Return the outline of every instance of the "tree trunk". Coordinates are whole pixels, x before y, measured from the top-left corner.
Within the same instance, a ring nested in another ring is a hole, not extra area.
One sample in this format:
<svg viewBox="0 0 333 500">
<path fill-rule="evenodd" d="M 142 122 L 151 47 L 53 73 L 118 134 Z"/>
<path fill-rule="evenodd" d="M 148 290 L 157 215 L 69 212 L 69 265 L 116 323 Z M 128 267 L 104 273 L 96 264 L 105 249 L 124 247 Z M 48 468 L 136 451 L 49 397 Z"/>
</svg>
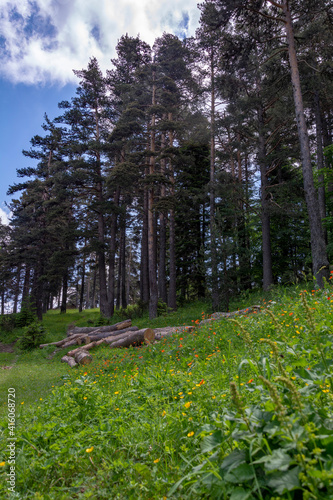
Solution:
<svg viewBox="0 0 333 500">
<path fill-rule="evenodd" d="M 270 216 L 268 210 L 268 201 L 267 197 L 268 195 L 267 190 L 268 184 L 266 160 L 266 152 L 264 132 L 264 118 L 262 105 L 259 105 L 258 110 L 258 157 L 260 169 L 261 183 L 261 210 L 262 232 L 262 244 L 263 266 L 263 288 L 266 292 L 273 283 L 271 248 L 270 229 Z"/>
<path fill-rule="evenodd" d="M 144 304 L 148 304 L 149 300 L 149 281 L 148 258 L 148 191 L 146 187 L 144 187 L 143 214 L 142 227 L 141 250 L 140 275 L 140 299 Z"/>
<path fill-rule="evenodd" d="M 212 47 L 210 58 L 211 98 L 210 121 L 210 239 L 211 261 L 211 275 L 212 297 L 212 307 L 214 312 L 218 309 L 219 301 L 218 278 L 217 253 L 216 242 L 215 206 L 215 127 L 215 83 L 214 60 L 214 53 Z"/>
<path fill-rule="evenodd" d="M 325 185 L 324 180 L 324 174 L 321 172 L 324 167 L 323 142 L 322 131 L 321 110 L 319 94 L 318 89 L 315 92 L 315 107 L 316 129 L 317 155 L 317 169 L 321 171 L 318 175 L 318 194 L 319 208 L 321 220 L 325 219 L 326 215 Z M 323 233 L 326 246 L 327 244 L 327 230 L 323 225 Z"/>
<path fill-rule="evenodd" d="M 110 314 L 112 318 L 114 312 L 115 290 L 115 261 L 116 245 L 117 223 L 118 216 L 117 209 L 119 206 L 120 192 L 120 188 L 118 187 L 115 192 L 114 197 L 114 203 L 115 207 L 112 214 L 111 218 L 110 239 L 109 269 L 109 300 Z"/>
<path fill-rule="evenodd" d="M 313 271 L 314 277 L 320 287 L 324 287 L 324 277 L 328 282 L 329 276 L 329 264 L 327 256 L 327 251 L 322 228 L 317 196 L 314 184 L 308 133 L 305 117 L 303 103 L 295 44 L 291 14 L 288 0 L 283 0 L 282 7 L 285 18 L 285 26 L 287 38 L 289 59 L 293 91 L 297 125 L 301 151 L 301 156 L 305 197 L 309 219 L 311 242 L 311 247 Z"/>
<path fill-rule="evenodd" d="M 149 303 L 149 318 L 152 319 L 157 316 L 158 290 L 157 289 L 156 264 L 156 251 L 154 243 L 154 214 L 153 210 L 154 198 L 154 189 L 152 181 L 151 182 L 148 193 L 148 248 L 149 270 L 149 290 L 150 294 Z M 149 173 L 152 177 L 155 171 L 155 114 L 154 110 L 151 118 L 150 145 L 150 149 L 151 153 L 149 167 Z M 155 71 L 154 69 L 153 76 L 152 107 L 156 105 L 156 94 Z"/>
<path fill-rule="evenodd" d="M 17 312 L 18 299 L 20 291 L 21 272 L 21 264 L 19 264 L 18 267 L 16 277 L 15 290 L 14 294 L 13 309 L 13 313 L 16 314 Z"/>
<path fill-rule="evenodd" d="M 170 195 L 172 202 L 172 206 L 170 210 L 169 225 L 169 269 L 170 267 L 169 276 L 168 306 L 175 311 L 177 307 L 176 296 L 177 293 L 176 282 L 177 275 L 176 270 L 176 239 L 175 214 L 175 210 L 174 206 L 175 202 L 174 198 L 175 196 L 175 186 L 174 169 L 172 161 L 171 157 L 169 161 L 170 181 Z M 169 134 L 169 147 L 172 148 L 174 140 L 173 133 L 170 129 Z M 168 119 L 170 123 L 172 120 L 172 113 L 168 113 Z"/>
<path fill-rule="evenodd" d="M 23 305 L 26 305 L 27 301 L 29 297 L 30 287 L 30 280 L 31 270 L 30 266 L 26 264 L 25 269 L 24 280 L 22 292 L 21 306 L 21 310 Z"/>
<path fill-rule="evenodd" d="M 121 305 L 123 308 L 127 308 L 126 288 L 126 211 L 123 215 L 123 221 L 121 229 L 120 247 L 121 257 L 122 255 L 121 262 Z M 126 210 L 126 206 L 124 209 Z"/>
<path fill-rule="evenodd" d="M 86 262 L 86 254 L 84 254 L 82 266 L 81 288 L 80 292 L 79 307 L 79 312 L 82 312 L 83 308 L 84 295 L 85 285 L 85 280 Z"/>
<path fill-rule="evenodd" d="M 63 276 L 62 289 L 62 296 L 60 312 L 61 314 L 65 314 L 66 312 L 67 307 L 67 303 L 68 283 L 68 271 L 67 268 Z"/>
<path fill-rule="evenodd" d="M 167 303 L 166 273 L 166 218 L 163 208 L 159 215 L 160 228 L 159 235 L 159 256 L 158 279 L 158 284 L 159 296 L 164 303 Z M 161 177 L 165 178 L 166 162 L 165 157 L 160 160 Z M 161 137 L 161 147 L 162 153 L 166 146 L 166 139 L 165 134 L 166 133 L 162 132 Z M 160 197 L 162 201 L 166 196 L 166 187 L 164 183 L 162 183 Z M 166 116 L 163 117 L 165 120 Z"/>
</svg>

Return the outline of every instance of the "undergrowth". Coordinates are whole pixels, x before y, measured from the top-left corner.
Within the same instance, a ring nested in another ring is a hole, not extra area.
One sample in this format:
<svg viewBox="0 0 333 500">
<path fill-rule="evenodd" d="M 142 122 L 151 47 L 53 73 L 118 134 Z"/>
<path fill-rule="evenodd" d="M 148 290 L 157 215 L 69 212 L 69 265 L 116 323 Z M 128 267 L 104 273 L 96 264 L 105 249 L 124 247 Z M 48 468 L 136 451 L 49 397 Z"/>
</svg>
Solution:
<svg viewBox="0 0 333 500">
<path fill-rule="evenodd" d="M 271 302 L 261 300 L 262 312 L 239 317 L 235 321 L 226 319 L 198 326 L 199 321 L 207 316 L 206 311 L 189 319 L 186 312 L 178 323 L 194 324 L 198 327 L 191 333 L 179 333 L 153 345 L 116 351 L 105 347 L 93 352 L 94 362 L 87 367 L 66 368 L 66 373 L 54 380 L 54 387 L 29 407 L 22 401 L 17 400 L 16 455 L 16 494 L 18 498 L 41 499 L 95 498 L 130 499 L 190 499 L 203 498 L 241 500 L 250 499 L 333 499 L 332 338 L 333 299 L 330 287 L 323 291 L 301 292 L 295 289 L 281 295 Z M 9 467 L 5 445 L 8 434 L 8 423 L 5 416 L 1 421 L 3 444 L 0 467 L 4 479 Z M 158 318 L 152 327 L 172 323 L 172 316 Z M 0 488 L 0 497 L 8 494 L 4 480 Z"/>
</svg>

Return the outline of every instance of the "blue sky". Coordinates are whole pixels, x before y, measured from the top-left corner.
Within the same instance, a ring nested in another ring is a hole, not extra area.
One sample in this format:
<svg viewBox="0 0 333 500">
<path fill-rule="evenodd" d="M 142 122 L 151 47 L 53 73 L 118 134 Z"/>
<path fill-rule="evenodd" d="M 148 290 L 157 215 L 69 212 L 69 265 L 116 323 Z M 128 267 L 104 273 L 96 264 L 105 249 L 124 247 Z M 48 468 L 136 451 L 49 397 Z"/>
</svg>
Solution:
<svg viewBox="0 0 333 500">
<path fill-rule="evenodd" d="M 110 68 L 110 60 L 115 54 L 114 50 L 119 38 L 127 32 L 131 37 L 139 35 L 143 40 L 150 44 L 165 31 L 174 33 L 180 36 L 192 36 L 198 24 L 199 14 L 197 7 L 197 0 L 169 0 L 165 3 L 158 0 L 100 0 L 96 3 L 91 0 L 0 0 L 0 177 L 0 216 L 3 222 L 8 222 L 8 210 L 4 204 L 12 199 L 6 195 L 8 186 L 20 181 L 16 174 L 16 169 L 29 165 L 31 161 L 22 155 L 22 149 L 29 149 L 32 136 L 43 133 L 41 126 L 45 112 L 51 119 L 58 115 L 58 102 L 70 98 L 74 95 L 77 81 L 71 69 L 85 68 L 91 56 L 96 56 L 102 69 Z"/>
</svg>

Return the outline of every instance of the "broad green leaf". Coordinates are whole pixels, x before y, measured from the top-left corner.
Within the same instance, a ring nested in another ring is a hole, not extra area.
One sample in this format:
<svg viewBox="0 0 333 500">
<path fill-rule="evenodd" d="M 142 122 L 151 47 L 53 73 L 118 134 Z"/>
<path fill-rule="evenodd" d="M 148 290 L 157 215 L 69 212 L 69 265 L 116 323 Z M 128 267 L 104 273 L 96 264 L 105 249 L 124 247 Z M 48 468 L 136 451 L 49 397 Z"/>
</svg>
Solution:
<svg viewBox="0 0 333 500">
<path fill-rule="evenodd" d="M 299 480 L 299 474 L 302 468 L 298 466 L 287 472 L 283 473 L 277 473 L 272 475 L 274 476 L 270 478 L 267 483 L 269 487 L 273 488 L 275 492 L 281 495 L 289 491 L 299 488 L 300 485 Z"/>
<path fill-rule="evenodd" d="M 201 444 L 201 450 L 203 453 L 208 452 L 215 448 L 217 446 L 221 444 L 224 440 L 222 432 L 220 430 L 215 432 L 211 435 L 206 436 L 203 440 Z"/>
<path fill-rule="evenodd" d="M 245 452 L 244 450 L 233 450 L 223 461 L 221 467 L 222 470 L 228 470 L 238 466 L 246 461 L 246 457 Z"/>
<path fill-rule="evenodd" d="M 240 487 L 234 488 L 229 500 L 246 500 L 250 498 L 251 496 L 251 490 L 246 490 Z"/>
<path fill-rule="evenodd" d="M 283 450 L 279 449 L 273 451 L 271 455 L 267 455 L 251 463 L 255 464 L 264 463 L 264 466 L 267 472 L 271 472 L 277 470 L 284 471 L 288 470 L 289 466 L 292 461 L 291 457 Z"/>
<path fill-rule="evenodd" d="M 224 478 L 227 481 L 233 483 L 241 483 L 245 481 L 249 481 L 253 479 L 255 476 L 253 467 L 245 463 L 238 466 L 229 471 Z"/>
</svg>

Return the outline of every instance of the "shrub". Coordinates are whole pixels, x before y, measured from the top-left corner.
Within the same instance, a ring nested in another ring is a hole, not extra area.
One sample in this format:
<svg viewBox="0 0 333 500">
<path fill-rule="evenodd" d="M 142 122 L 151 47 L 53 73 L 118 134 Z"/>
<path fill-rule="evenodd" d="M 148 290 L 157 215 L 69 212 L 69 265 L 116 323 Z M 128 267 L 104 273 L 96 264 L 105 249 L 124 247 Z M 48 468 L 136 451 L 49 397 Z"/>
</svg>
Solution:
<svg viewBox="0 0 333 500">
<path fill-rule="evenodd" d="M 17 316 L 13 314 L 6 314 L 8 315 L 4 315 L 0 316 L 0 329 L 2 332 L 11 333 L 16 326 L 17 318 Z"/>
<path fill-rule="evenodd" d="M 28 299 L 22 304 L 21 311 L 16 316 L 16 324 L 15 326 L 19 327 L 23 327 L 27 326 L 36 321 L 36 313 L 34 308 L 31 303 L 30 299 Z"/>
<path fill-rule="evenodd" d="M 22 350 L 28 351 L 33 349 L 37 347 L 45 340 L 46 334 L 46 330 L 42 324 L 35 321 L 35 322 L 26 327 L 21 338 L 19 339 L 18 343 L 18 347 Z"/>
</svg>

